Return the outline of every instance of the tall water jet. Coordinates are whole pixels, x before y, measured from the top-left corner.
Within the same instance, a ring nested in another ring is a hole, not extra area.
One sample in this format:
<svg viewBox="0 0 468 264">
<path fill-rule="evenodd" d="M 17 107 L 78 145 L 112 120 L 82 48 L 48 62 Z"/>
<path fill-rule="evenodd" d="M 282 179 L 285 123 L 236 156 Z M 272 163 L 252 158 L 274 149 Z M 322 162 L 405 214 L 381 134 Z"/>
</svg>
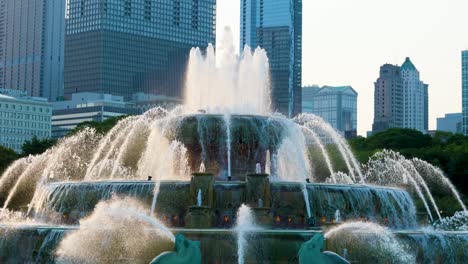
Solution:
<svg viewBox="0 0 468 264">
<path fill-rule="evenodd" d="M 248 240 L 248 234 L 260 230 L 259 226 L 256 226 L 254 216 L 252 210 L 249 206 L 242 204 L 238 210 L 237 215 L 237 220 L 236 225 L 234 228 L 237 238 L 237 248 L 238 264 L 245 264 L 245 257 L 248 245 L 249 245 Z"/>
<path fill-rule="evenodd" d="M 224 37 L 218 44 L 216 52 L 211 44 L 207 47 L 205 56 L 202 55 L 202 51 L 198 48 L 194 48 L 190 51 L 185 88 L 185 104 L 188 109 L 193 112 L 203 109 L 208 113 L 214 113 L 223 114 L 227 113 L 246 114 L 269 114 L 271 102 L 270 95 L 269 70 L 268 60 L 265 50 L 258 48 L 252 52 L 250 48 L 246 46 L 239 58 L 235 53 L 234 40 L 230 29 L 226 27 Z M 220 57 L 218 66 L 216 62 L 216 57 Z"/>
</svg>

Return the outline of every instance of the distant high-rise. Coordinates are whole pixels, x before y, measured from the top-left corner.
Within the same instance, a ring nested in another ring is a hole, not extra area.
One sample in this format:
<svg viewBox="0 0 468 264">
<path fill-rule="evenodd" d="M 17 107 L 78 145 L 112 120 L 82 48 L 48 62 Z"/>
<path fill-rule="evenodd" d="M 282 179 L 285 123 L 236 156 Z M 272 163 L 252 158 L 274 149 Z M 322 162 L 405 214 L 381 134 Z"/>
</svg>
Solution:
<svg viewBox="0 0 468 264">
<path fill-rule="evenodd" d="M 380 67 L 380 76 L 374 84 L 374 121 L 372 129 L 373 133 L 385 130 L 389 128 L 396 127 L 417 129 L 422 132 L 428 132 L 428 85 L 423 83 L 420 79 L 419 72 L 408 57 L 407 57 L 401 67 L 396 65 L 386 64 Z"/>
<path fill-rule="evenodd" d="M 437 131 L 443 131 L 455 133 L 461 133 L 462 131 L 462 113 L 448 113 L 443 117 L 437 118 Z"/>
<path fill-rule="evenodd" d="M 428 85 L 423 83 L 420 79 L 419 72 L 408 57 L 407 57 L 401 67 L 401 75 L 403 79 L 403 97 L 404 101 L 403 108 L 403 128 L 409 128 L 416 129 L 422 132 L 427 132 L 428 128 Z"/>
<path fill-rule="evenodd" d="M 336 129 L 343 133 L 347 139 L 357 136 L 357 92 L 350 86 L 342 86 L 338 87 L 326 86 L 321 87 L 315 86 L 308 86 L 303 88 L 302 95 L 302 112 L 315 114 L 321 117 L 329 123 Z"/>
<path fill-rule="evenodd" d="M 463 114 L 462 125 L 462 132 L 466 135 L 468 135 L 468 50 L 464 51 L 462 51 L 462 110 Z"/>
<path fill-rule="evenodd" d="M 400 68 L 399 66 L 388 64 L 386 64 L 380 67 L 380 73 L 379 77 L 374 84 L 374 120 L 372 128 L 373 133 L 385 130 L 394 127 L 403 127 L 403 81 Z"/>
<path fill-rule="evenodd" d="M 272 95 L 273 109 L 289 116 L 294 116 L 301 112 L 301 84 L 302 80 L 301 76 L 302 64 L 302 0 L 241 0 L 240 37 L 240 44 L 242 49 L 246 44 L 253 48 L 259 46 L 265 49 L 269 58 L 272 89 Z"/>
<path fill-rule="evenodd" d="M 70 99 L 71 94 L 78 92 L 93 92 L 123 96 L 128 100 L 136 93 L 141 93 L 181 97 L 186 65 L 190 49 L 195 46 L 206 47 L 208 43 L 215 44 L 216 8 L 216 0 L 96 0 L 92 1 L 76 0 L 69 0 L 65 44 L 65 96 Z"/>
<path fill-rule="evenodd" d="M 43 97 L 53 101 L 63 95 L 64 40 L 65 26 L 65 1 L 49 0 L 36 0 L 32 1 L 16 0 L 0 0 L 0 88 L 24 91 L 30 96 Z"/>
</svg>

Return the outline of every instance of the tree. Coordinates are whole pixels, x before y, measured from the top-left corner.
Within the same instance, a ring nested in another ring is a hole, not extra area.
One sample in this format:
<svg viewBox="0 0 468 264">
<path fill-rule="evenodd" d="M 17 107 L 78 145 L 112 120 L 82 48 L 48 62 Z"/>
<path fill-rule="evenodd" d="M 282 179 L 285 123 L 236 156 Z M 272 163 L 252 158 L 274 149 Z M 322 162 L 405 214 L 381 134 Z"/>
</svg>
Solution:
<svg viewBox="0 0 468 264">
<path fill-rule="evenodd" d="M 107 119 L 102 122 L 92 121 L 87 121 L 80 124 L 73 130 L 68 135 L 72 135 L 76 133 L 86 127 L 93 128 L 95 129 L 97 133 L 105 134 L 113 128 L 118 122 L 119 121 L 127 117 L 128 117 L 128 115 L 124 115 L 122 116 L 112 117 Z"/>
<path fill-rule="evenodd" d="M 0 176 L 7 167 L 15 160 L 19 158 L 19 156 L 14 150 L 0 146 Z"/>
<path fill-rule="evenodd" d="M 54 145 L 58 141 L 54 139 L 39 139 L 35 136 L 30 140 L 25 141 L 22 147 L 22 155 L 24 156 L 41 154 Z"/>
</svg>

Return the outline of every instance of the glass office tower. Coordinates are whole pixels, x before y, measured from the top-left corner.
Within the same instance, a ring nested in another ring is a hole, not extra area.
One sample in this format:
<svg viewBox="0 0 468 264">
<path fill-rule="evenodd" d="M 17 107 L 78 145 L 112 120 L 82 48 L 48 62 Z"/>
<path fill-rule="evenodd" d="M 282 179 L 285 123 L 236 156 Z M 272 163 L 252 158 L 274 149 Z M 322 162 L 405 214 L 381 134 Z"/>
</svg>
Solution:
<svg viewBox="0 0 468 264">
<path fill-rule="evenodd" d="M 269 58 L 272 88 L 272 95 L 273 109 L 291 117 L 296 115 L 301 112 L 301 102 L 302 40 L 302 0 L 241 0 L 240 37 L 241 50 L 246 45 L 255 48 L 259 46 L 265 49 Z"/>
<path fill-rule="evenodd" d="M 53 101 L 63 96 L 64 39 L 65 29 L 65 1 L 49 0 L 36 0 L 32 1 L 18 0 L 0 0 L 0 88 L 16 90 L 26 92 L 28 96 L 43 97 Z"/>
<path fill-rule="evenodd" d="M 65 94 L 68 99 L 72 93 L 81 92 L 95 92 L 123 96 L 128 100 L 136 93 L 142 93 L 181 97 L 186 65 L 190 48 L 195 46 L 206 47 L 209 42 L 215 44 L 216 8 L 216 0 L 69 0 L 67 8 L 67 23 L 65 41 Z"/>
<path fill-rule="evenodd" d="M 336 87 L 332 86 L 325 86 L 321 87 L 315 86 L 307 86 L 303 88 L 302 95 L 302 112 L 315 114 L 321 117 L 336 129 L 342 133 L 347 138 L 352 138 L 357 136 L 357 101 L 358 93 L 350 86 L 340 86 Z"/>
</svg>

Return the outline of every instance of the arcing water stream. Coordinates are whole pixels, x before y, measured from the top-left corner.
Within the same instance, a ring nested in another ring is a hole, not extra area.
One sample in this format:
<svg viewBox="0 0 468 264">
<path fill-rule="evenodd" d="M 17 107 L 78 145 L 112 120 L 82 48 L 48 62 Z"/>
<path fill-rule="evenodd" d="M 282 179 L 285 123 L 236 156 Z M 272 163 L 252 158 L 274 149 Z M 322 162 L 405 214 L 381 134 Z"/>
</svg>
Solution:
<svg viewBox="0 0 468 264">
<path fill-rule="evenodd" d="M 279 250 L 293 254 L 285 247 L 297 248 L 316 231 L 307 230 L 312 226 L 322 227 L 346 222 L 326 232 L 326 239 L 344 242 L 327 244 L 338 252 L 351 244 L 358 247 L 368 241 L 365 235 L 377 240 L 376 251 L 387 252 L 393 262 L 415 262 L 415 257 L 407 248 L 408 241 L 418 244 L 427 259 L 430 249 L 434 237 L 453 248 L 466 245 L 466 207 L 458 192 L 438 168 L 418 159 L 406 159 L 398 153 L 385 150 L 375 154 L 364 166 L 358 163 L 345 139 L 324 120 L 311 114 L 302 114 L 291 120 L 271 111 L 268 57 L 264 50 L 246 48 L 240 56 L 235 55 L 229 35 L 216 52 L 211 45 L 203 52 L 197 48 L 191 49 L 187 72 L 185 105 L 171 110 L 156 108 L 141 115 L 124 118 L 104 136 L 86 128 L 63 139 L 54 147 L 40 155 L 23 158 L 13 163 L 0 178 L 0 248 L 0 262 L 18 261 L 43 262 L 47 252 L 55 252 L 59 260 L 102 262 L 123 261 L 148 261 L 174 243 L 172 232 L 183 232 L 198 240 L 208 239 L 202 245 L 202 252 L 221 262 L 232 256 L 229 242 L 223 254 L 214 255 L 227 241 L 217 240 L 217 235 L 234 226 L 231 231 L 237 234 L 237 258 L 239 263 L 249 262 L 249 232 L 262 232 L 267 245 L 278 245 L 283 241 L 293 241 Z M 443 186 L 463 210 L 451 218 L 441 219 L 440 210 L 431 192 L 432 185 Z M 435 230 L 418 228 L 418 216 L 410 192 L 422 202 L 430 219 L 437 215 L 440 221 Z M 327 175 L 318 175 L 316 168 L 321 161 L 328 170 Z M 328 149 L 331 145 L 337 147 L 340 156 L 332 158 Z M 36 260 L 27 255 L 20 259 L 21 252 L 35 252 L 40 249 Z M 320 159 L 316 161 L 310 153 L 318 147 Z M 18 241 L 24 241 L 22 251 L 14 251 Z M 277 250 L 267 249 L 268 254 L 279 256 Z M 337 164 L 337 158 L 344 162 L 342 172 Z M 205 224 L 202 228 L 188 228 L 193 224 Z M 454 264 L 459 258 L 443 257 Z M 443 230 L 455 230 L 454 238 Z M 221 56 L 220 64 L 216 65 L 216 56 Z M 468 255 L 462 250 L 461 258 Z M 450 251 L 453 256 L 460 251 Z M 270 173 L 267 178 L 262 172 Z"/>
</svg>

